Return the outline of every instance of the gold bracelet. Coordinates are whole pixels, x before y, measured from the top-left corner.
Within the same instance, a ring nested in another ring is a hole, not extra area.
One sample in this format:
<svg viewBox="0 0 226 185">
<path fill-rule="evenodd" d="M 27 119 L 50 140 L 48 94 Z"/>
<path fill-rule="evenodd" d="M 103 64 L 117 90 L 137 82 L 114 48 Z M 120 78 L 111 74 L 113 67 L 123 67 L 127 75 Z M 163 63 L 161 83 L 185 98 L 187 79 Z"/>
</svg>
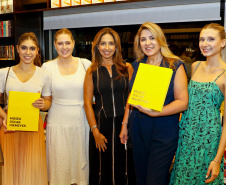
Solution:
<svg viewBox="0 0 226 185">
<path fill-rule="evenodd" d="M 219 160 L 214 160 L 212 161 L 220 164 L 222 162 Z"/>
<path fill-rule="evenodd" d="M 91 128 L 91 133 L 93 130 L 94 129 L 98 126 L 96 125 Z"/>
</svg>

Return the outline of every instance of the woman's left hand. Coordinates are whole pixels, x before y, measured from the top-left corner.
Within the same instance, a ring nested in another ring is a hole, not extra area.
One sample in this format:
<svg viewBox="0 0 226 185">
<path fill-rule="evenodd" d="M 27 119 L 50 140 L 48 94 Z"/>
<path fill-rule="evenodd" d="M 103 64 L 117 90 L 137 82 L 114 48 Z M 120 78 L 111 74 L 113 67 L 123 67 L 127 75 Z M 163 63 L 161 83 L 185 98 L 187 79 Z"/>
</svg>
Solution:
<svg viewBox="0 0 226 185">
<path fill-rule="evenodd" d="M 141 112 L 146 114 L 152 117 L 158 116 L 158 113 L 160 112 L 156 111 L 155 111 L 151 109 L 146 108 L 140 105 L 131 105 L 136 108 Z"/>
<path fill-rule="evenodd" d="M 212 182 L 217 178 L 220 171 L 220 163 L 218 163 L 214 161 L 212 161 L 209 166 L 208 169 L 206 176 L 207 179 L 210 175 L 211 172 L 211 177 L 205 181 L 205 183 L 209 183 Z"/>
<path fill-rule="evenodd" d="M 44 109 L 45 105 L 45 102 L 43 98 L 41 98 L 37 99 L 34 103 L 32 103 L 33 106 L 39 109 Z"/>
</svg>

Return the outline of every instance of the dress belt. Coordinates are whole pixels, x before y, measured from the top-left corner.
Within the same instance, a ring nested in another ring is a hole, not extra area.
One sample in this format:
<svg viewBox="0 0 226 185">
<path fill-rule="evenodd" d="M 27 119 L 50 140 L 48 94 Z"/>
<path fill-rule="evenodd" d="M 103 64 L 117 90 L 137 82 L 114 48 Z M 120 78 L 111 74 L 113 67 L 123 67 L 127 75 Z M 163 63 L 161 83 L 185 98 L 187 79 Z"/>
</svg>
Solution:
<svg viewBox="0 0 226 185">
<path fill-rule="evenodd" d="M 68 100 L 59 99 L 55 100 L 57 99 L 52 99 L 52 102 L 56 104 L 65 105 L 75 105 L 82 106 L 82 108 L 84 104 L 85 103 L 76 101 Z"/>
</svg>

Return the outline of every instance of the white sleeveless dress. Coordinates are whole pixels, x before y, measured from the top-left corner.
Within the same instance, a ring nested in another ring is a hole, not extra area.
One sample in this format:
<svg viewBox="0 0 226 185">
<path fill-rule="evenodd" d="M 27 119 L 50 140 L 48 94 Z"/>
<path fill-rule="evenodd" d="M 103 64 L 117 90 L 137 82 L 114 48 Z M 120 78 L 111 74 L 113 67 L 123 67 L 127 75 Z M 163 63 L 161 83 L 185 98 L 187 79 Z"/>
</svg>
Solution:
<svg viewBox="0 0 226 185">
<path fill-rule="evenodd" d="M 49 71 L 52 76 L 52 105 L 48 113 L 47 127 L 46 140 L 48 173 L 49 181 L 49 185 L 69 185 L 75 183 L 79 185 L 88 185 L 89 170 L 88 155 L 89 131 L 89 127 L 83 106 L 84 103 L 83 98 L 83 87 L 86 70 L 92 63 L 88 60 L 79 58 L 79 63 L 78 68 L 75 74 L 69 75 L 61 75 L 57 63 L 57 59 L 44 63 L 42 67 Z"/>
</svg>

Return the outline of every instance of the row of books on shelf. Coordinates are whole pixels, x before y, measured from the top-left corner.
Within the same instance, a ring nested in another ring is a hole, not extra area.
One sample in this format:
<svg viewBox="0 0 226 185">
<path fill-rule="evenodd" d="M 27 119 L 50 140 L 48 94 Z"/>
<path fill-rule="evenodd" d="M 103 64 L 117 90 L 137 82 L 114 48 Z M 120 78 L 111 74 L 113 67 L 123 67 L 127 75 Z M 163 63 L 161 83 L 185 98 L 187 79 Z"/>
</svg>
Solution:
<svg viewBox="0 0 226 185">
<path fill-rule="evenodd" d="M 12 21 L 10 20 L 6 21 L 0 21 L 0 37 L 11 37 L 12 35 Z"/>
<path fill-rule="evenodd" d="M 6 46 L 0 46 L 0 60 L 15 60 L 15 58 L 14 45 L 10 45 Z"/>
<path fill-rule="evenodd" d="M 87 4 L 105 3 L 108 2 L 123 1 L 128 1 L 126 0 L 51 0 L 51 8 L 65 7 L 70 6 L 82 5 Z"/>
<path fill-rule="evenodd" d="M 13 0 L 0 0 L 0 5 L 1 9 L 0 10 L 0 14 L 3 14 L 13 12 Z"/>
</svg>

